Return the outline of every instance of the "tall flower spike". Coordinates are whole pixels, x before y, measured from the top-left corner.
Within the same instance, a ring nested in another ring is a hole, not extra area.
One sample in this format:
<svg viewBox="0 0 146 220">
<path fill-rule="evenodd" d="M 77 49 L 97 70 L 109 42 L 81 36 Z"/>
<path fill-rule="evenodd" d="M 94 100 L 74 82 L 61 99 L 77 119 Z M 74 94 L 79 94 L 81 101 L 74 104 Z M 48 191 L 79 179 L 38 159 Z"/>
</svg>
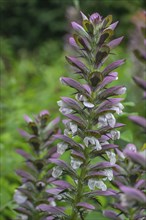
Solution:
<svg viewBox="0 0 146 220">
<path fill-rule="evenodd" d="M 34 120 L 27 116 L 24 117 L 26 122 L 30 133 L 20 130 L 21 135 L 27 140 L 31 147 L 29 153 L 21 149 L 17 149 L 17 153 L 21 155 L 25 160 L 25 167 L 21 170 L 17 170 L 16 172 L 22 179 L 22 185 L 16 190 L 14 195 L 14 199 L 17 204 L 16 210 L 18 214 L 18 219 L 25 220 L 33 219 L 38 220 L 42 219 L 47 216 L 45 212 L 40 211 L 39 207 L 36 207 L 41 203 L 47 203 L 50 208 L 50 214 L 55 210 L 56 206 L 53 195 L 47 192 L 48 188 L 51 186 L 52 182 L 56 179 L 57 175 L 52 178 L 52 165 L 47 160 L 51 158 L 56 158 L 59 156 L 56 152 L 57 147 L 53 144 L 56 139 L 52 135 L 60 133 L 58 127 L 59 118 L 57 118 L 52 121 L 48 120 L 50 119 L 49 111 L 45 110 L 39 113 L 41 114 L 36 116 Z M 52 219 L 54 219 L 52 213 Z"/>
<path fill-rule="evenodd" d="M 80 81 L 67 77 L 62 77 L 61 82 L 75 90 L 75 97 L 69 98 L 64 96 L 58 103 L 61 113 L 67 118 L 64 122 L 66 128 L 65 129 L 64 135 L 56 135 L 54 136 L 62 141 L 58 145 L 58 153 L 62 154 L 66 151 L 70 151 L 70 163 L 60 159 L 50 160 L 53 162 L 61 169 L 63 169 L 62 176 L 67 176 L 65 180 L 69 180 L 68 175 L 72 180 L 72 190 L 68 189 L 63 196 L 67 212 L 64 212 L 68 217 L 64 219 L 77 220 L 84 219 L 89 210 L 98 210 L 98 203 L 95 203 L 95 198 L 98 202 L 98 196 L 105 195 L 114 195 L 114 191 L 107 189 L 106 182 L 113 180 L 113 168 L 116 169 L 116 157 L 115 150 L 118 146 L 111 143 L 115 140 L 120 138 L 120 132 L 116 129 L 124 125 L 116 122 L 115 113 L 122 113 L 123 105 L 120 103 L 121 99 L 116 97 L 126 92 L 126 88 L 123 86 L 114 86 L 109 88 L 108 86 L 112 81 L 117 80 L 118 73 L 114 70 L 124 63 L 124 60 L 118 60 L 105 67 L 105 62 L 113 48 L 120 44 L 122 38 L 111 40 L 116 26 L 117 22 L 112 24 L 112 16 L 110 15 L 103 19 L 97 12 L 93 14 L 88 18 L 81 12 L 83 18 L 82 25 L 72 22 L 72 28 L 74 29 L 74 33 L 70 41 L 71 45 L 74 44 L 74 48 L 79 55 L 76 57 L 67 56 L 66 59 L 75 71 L 77 77 L 81 79 Z M 111 96 L 117 96 L 114 98 Z"/>
</svg>

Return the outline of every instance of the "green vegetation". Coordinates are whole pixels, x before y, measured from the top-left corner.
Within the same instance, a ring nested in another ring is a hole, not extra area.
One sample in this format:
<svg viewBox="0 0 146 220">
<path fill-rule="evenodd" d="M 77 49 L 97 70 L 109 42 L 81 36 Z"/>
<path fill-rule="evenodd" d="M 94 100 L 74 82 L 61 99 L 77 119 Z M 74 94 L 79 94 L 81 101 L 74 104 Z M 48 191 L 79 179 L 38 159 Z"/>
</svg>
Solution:
<svg viewBox="0 0 146 220">
<path fill-rule="evenodd" d="M 1 87 L 1 104 L 0 108 L 1 124 L 1 179 L 0 183 L 1 191 L 0 195 L 1 203 L 1 207 L 0 212 L 2 213 L 1 220 L 13 220 L 15 215 L 12 210 L 14 206 L 13 201 L 13 193 L 19 184 L 19 180 L 15 173 L 16 168 L 23 166 L 22 158 L 15 153 L 15 149 L 20 147 L 25 149 L 29 147 L 19 135 L 18 128 L 25 128 L 25 124 L 23 118 L 25 114 L 32 116 L 39 113 L 42 109 L 47 109 L 51 112 L 52 119 L 58 115 L 58 107 L 56 103 L 60 98 L 60 96 L 65 96 L 73 91 L 61 85 L 59 81 L 60 76 L 69 76 L 69 69 L 64 58 L 65 53 L 62 49 L 64 45 L 63 37 L 66 31 L 65 15 L 65 10 L 72 2 L 71 0 L 67 1 L 52 0 L 44 1 L 33 0 L 33 1 L 26 0 L 20 1 L 16 0 L 14 1 L 2 1 L 0 4 L 2 15 L 4 21 L 1 28 L 2 32 L 0 41 L 1 59 L 0 57 Z M 106 15 L 110 13 L 114 15 L 114 19 L 120 20 L 121 28 L 117 34 L 118 36 L 126 34 L 126 39 L 121 46 L 115 52 L 116 59 L 127 58 L 126 64 L 119 68 L 119 84 L 124 84 L 127 88 L 127 96 L 125 102 L 126 106 L 125 113 L 119 120 L 127 125 L 128 130 L 126 133 L 123 127 L 122 140 L 119 144 L 123 148 L 127 142 L 133 142 L 141 148 L 144 140 L 139 140 L 137 127 L 132 124 L 127 118 L 127 114 L 139 111 L 144 116 L 143 102 L 139 99 L 141 92 L 137 87 L 132 80 L 133 70 L 133 62 L 126 47 L 126 41 L 129 37 L 128 32 L 131 14 L 135 12 L 139 7 L 143 7 L 145 1 L 139 0 L 132 1 L 124 0 L 118 1 L 115 5 L 114 0 L 94 1 L 86 0 L 84 6 L 82 0 L 80 6 L 87 14 L 87 7 L 89 12 L 100 11 L 101 14 Z M 11 14 L 8 14 L 12 8 Z M 29 18 L 32 23 L 29 23 Z M 133 87 L 135 92 L 133 93 Z"/>
</svg>

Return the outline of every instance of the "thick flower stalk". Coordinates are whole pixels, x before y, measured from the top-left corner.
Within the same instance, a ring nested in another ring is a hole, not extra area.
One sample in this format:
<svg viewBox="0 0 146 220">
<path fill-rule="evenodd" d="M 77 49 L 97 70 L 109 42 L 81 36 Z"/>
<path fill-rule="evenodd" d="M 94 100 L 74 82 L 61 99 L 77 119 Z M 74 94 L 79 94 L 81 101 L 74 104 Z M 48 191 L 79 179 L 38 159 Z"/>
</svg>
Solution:
<svg viewBox="0 0 146 220">
<path fill-rule="evenodd" d="M 29 116 L 25 116 L 25 120 L 27 124 L 29 132 L 23 131 L 25 130 L 20 130 L 20 134 L 26 139 L 29 144 L 31 148 L 29 151 L 29 153 L 21 149 L 17 149 L 17 153 L 21 155 L 25 160 L 24 167 L 20 170 L 16 171 L 18 175 L 22 178 L 22 185 L 16 190 L 14 195 L 14 199 L 17 204 L 16 210 L 18 214 L 18 219 L 25 220 L 41 220 L 46 219 L 46 213 L 42 212 L 37 208 L 40 203 L 47 202 L 50 208 L 50 212 L 54 211 L 56 205 L 54 199 L 49 191 L 52 183 L 56 179 L 52 178 L 52 165 L 48 162 L 50 158 L 56 158 L 59 156 L 56 152 L 56 147 L 54 144 L 55 139 L 52 135 L 60 133 L 58 127 L 59 117 L 50 122 L 50 116 L 48 111 L 44 110 L 38 114 L 33 121 Z"/>
<path fill-rule="evenodd" d="M 57 146 L 57 151 L 62 157 L 69 153 L 69 158 L 67 162 L 62 159 L 50 159 L 51 162 L 57 165 L 53 170 L 52 176 L 57 178 L 57 177 L 61 176 L 66 179 L 66 184 L 70 184 L 63 194 L 61 193 L 55 193 L 65 202 L 64 207 L 67 209 L 63 212 L 65 216 L 59 219 L 68 219 L 73 220 L 84 219 L 88 211 L 98 210 L 99 206 L 98 196 L 105 195 L 114 195 L 114 191 L 107 188 L 107 183 L 113 179 L 113 169 L 116 169 L 116 155 L 115 150 L 118 146 L 113 143 L 116 140 L 120 138 L 120 132 L 116 129 L 124 125 L 116 122 L 115 114 L 121 114 L 124 107 L 121 103 L 122 98 L 116 97 L 125 93 L 126 89 L 124 86 L 115 86 L 109 87 L 109 84 L 118 79 L 118 73 L 114 70 L 125 62 L 122 60 L 118 60 L 105 66 L 105 62 L 111 53 L 111 50 L 121 43 L 123 37 L 111 40 L 118 22 L 112 23 L 112 16 L 110 15 L 103 19 L 97 12 L 93 14 L 88 18 L 81 12 L 83 20 L 81 25 L 75 22 L 71 22 L 74 32 L 73 36 L 69 40 L 72 47 L 74 48 L 78 55 L 77 57 L 66 56 L 66 58 L 69 63 L 74 69 L 75 73 L 73 76 L 77 76 L 78 80 L 67 77 L 61 77 L 61 83 L 74 89 L 74 95 L 71 97 L 63 97 L 58 103 L 60 112 L 67 118 L 63 121 L 65 126 L 64 135 L 55 135 L 55 137 L 61 140 Z"/>
<path fill-rule="evenodd" d="M 146 195 L 145 188 L 146 182 L 145 178 L 146 170 L 146 151 L 144 151 L 138 152 L 136 146 L 132 144 L 128 144 L 124 150 L 123 153 L 119 152 L 119 154 L 122 158 L 122 159 L 119 163 L 119 168 L 118 172 L 115 173 L 116 177 L 114 183 L 113 181 L 114 184 L 117 188 L 117 192 L 118 192 L 116 200 L 112 205 L 112 207 L 117 211 L 111 210 L 105 210 L 104 215 L 110 219 L 114 220 L 144 220 L 146 215 L 146 209 L 145 211 L 146 201 Z"/>
</svg>

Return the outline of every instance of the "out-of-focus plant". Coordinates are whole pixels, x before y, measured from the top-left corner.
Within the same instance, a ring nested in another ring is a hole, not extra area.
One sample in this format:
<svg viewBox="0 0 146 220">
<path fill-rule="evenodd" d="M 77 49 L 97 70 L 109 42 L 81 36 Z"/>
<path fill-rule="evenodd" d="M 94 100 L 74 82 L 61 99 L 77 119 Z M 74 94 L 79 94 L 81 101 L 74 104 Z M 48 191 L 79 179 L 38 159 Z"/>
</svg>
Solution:
<svg viewBox="0 0 146 220">
<path fill-rule="evenodd" d="M 143 45 L 142 48 L 137 48 L 133 51 L 135 55 L 139 62 L 144 64 L 144 68 L 145 68 L 146 58 L 146 24 L 144 22 L 140 22 L 140 21 L 136 23 L 140 24 L 137 26 L 139 27 L 138 30 L 139 36 L 142 36 L 138 38 L 140 42 L 141 40 Z M 138 75 L 139 74 L 138 72 L 137 76 L 133 76 L 133 79 L 138 86 L 144 91 L 143 99 L 146 99 L 146 83 L 145 79 L 144 79 Z M 144 133 L 146 130 L 146 118 L 141 116 L 129 116 L 130 121 L 131 120 L 140 126 L 144 129 Z M 141 14 L 141 15 L 144 21 L 144 17 L 146 20 L 146 11 L 142 11 Z M 142 76 L 146 73 L 140 75 L 142 75 Z"/>
<path fill-rule="evenodd" d="M 144 35 L 146 35 L 145 30 L 145 24 L 146 16 L 145 11 L 141 10 L 139 10 L 133 15 L 131 19 L 133 24 L 134 24 L 134 29 L 131 33 L 130 38 L 130 45 L 129 47 L 132 52 L 132 58 L 134 65 L 134 66 L 133 70 L 135 74 L 143 77 L 144 75 L 145 67 L 144 62 L 145 64 L 146 55 L 144 42 L 143 38 L 145 38 Z M 139 58 L 141 61 L 143 62 L 139 62 Z M 134 54 L 133 52 L 134 50 Z"/>
<path fill-rule="evenodd" d="M 72 26 L 74 30 L 74 34 L 70 39 L 70 43 L 77 53 L 79 57 L 71 57 L 67 56 L 66 58 L 69 63 L 75 70 L 75 74 L 78 75 L 79 82 L 74 79 L 66 77 L 61 77 L 61 82 L 65 85 L 72 87 L 75 91 L 75 98 L 64 97 L 58 102 L 60 112 L 67 118 L 63 121 L 65 125 L 64 135 L 58 134 L 54 136 L 62 141 L 57 144 L 57 152 L 61 155 L 62 159 L 50 159 L 49 161 L 57 165 L 53 170 L 52 174 L 54 178 L 62 177 L 66 176 L 66 183 L 71 185 L 63 193 L 56 190 L 56 196 L 60 197 L 66 209 L 59 219 L 69 219 L 71 220 L 84 219 L 87 213 L 94 210 L 97 211 L 100 203 L 98 196 L 102 196 L 115 195 L 114 190 L 108 189 L 106 182 L 113 180 L 113 169 L 116 169 L 116 157 L 115 150 L 118 146 L 113 143 L 115 140 L 120 138 L 120 132 L 116 129 L 124 125 L 120 123 L 117 123 L 114 114 L 121 114 L 124 107 L 121 103 L 122 98 L 117 97 L 125 93 L 126 89 L 124 86 L 117 86 L 109 87 L 109 84 L 118 79 L 118 73 L 114 71 L 117 68 L 124 63 L 124 60 L 119 60 L 105 66 L 105 62 L 111 52 L 111 50 L 121 43 L 123 37 L 111 40 L 118 22 L 112 23 L 112 16 L 110 15 L 104 18 L 97 13 L 92 14 L 88 19 L 82 12 L 82 26 L 75 22 L 72 22 Z M 43 204 L 38 207 L 47 212 L 47 205 Z M 63 157 L 63 155 L 69 152 L 69 157 L 67 162 Z M 116 96 L 115 98 L 111 98 L 112 96 Z"/>
<path fill-rule="evenodd" d="M 49 191 L 50 186 L 55 179 L 52 176 L 52 165 L 48 162 L 50 158 L 56 158 L 59 156 L 56 152 L 56 147 L 54 144 L 55 139 L 54 134 L 60 134 L 58 127 L 59 117 L 50 122 L 50 115 L 47 110 L 43 110 L 38 114 L 33 121 L 29 116 L 24 116 L 27 123 L 28 128 L 30 132 L 29 133 L 23 130 L 20 130 L 20 134 L 24 137 L 31 147 L 31 151 L 27 152 L 21 149 L 17 149 L 17 153 L 21 155 L 25 160 L 25 164 L 21 170 L 16 171 L 18 175 L 22 178 L 22 185 L 16 190 L 14 195 L 14 199 L 17 204 L 16 210 L 18 214 L 18 220 L 25 220 L 23 219 L 30 220 L 36 220 L 45 219 L 46 214 L 40 212 L 37 206 L 44 201 L 49 204 L 50 210 L 54 210 L 55 202 L 52 196 L 50 196 Z"/>
<path fill-rule="evenodd" d="M 114 185 L 117 186 L 117 192 L 118 192 L 116 200 L 112 205 L 113 208 L 118 211 L 109 210 L 105 210 L 104 215 L 110 219 L 126 220 L 144 220 L 146 215 L 145 207 L 146 203 L 146 197 L 145 186 L 146 182 L 145 178 L 146 168 L 146 157 L 145 144 L 139 153 L 136 147 L 134 144 L 128 144 L 123 152 L 118 151 L 119 157 L 118 166 L 119 164 L 119 171 L 115 174 L 116 176 L 115 181 L 113 181 Z M 145 43 L 145 39 L 144 40 L 141 42 L 145 45 L 141 48 L 135 49 L 134 53 L 138 60 L 144 63 L 146 59 Z M 143 128 L 144 132 L 146 131 L 146 118 L 139 116 L 133 116 L 133 115 L 128 118 Z M 144 90 L 144 98 L 145 100 L 146 85 L 146 81 L 141 78 L 135 75 L 133 78 L 135 82 L 140 88 Z M 136 35 L 145 37 L 146 28 L 143 22 L 141 28 L 141 23 L 136 20 L 138 25 L 138 31 L 142 31 Z M 145 16 L 145 12 L 139 14 L 143 17 Z M 119 160 L 121 156 L 122 160 Z"/>
<path fill-rule="evenodd" d="M 146 215 L 145 207 L 146 203 L 146 197 L 145 186 L 146 182 L 145 178 L 146 166 L 146 162 L 145 151 L 139 152 L 137 150 L 136 146 L 132 144 L 128 144 L 124 150 L 123 153 L 119 151 L 119 158 L 118 162 L 119 168 L 118 172 L 115 172 L 115 179 L 113 183 L 117 188 L 117 195 L 115 196 L 116 200 L 111 204 L 110 204 L 113 209 L 114 207 L 114 210 L 108 210 L 104 211 L 104 216 L 108 217 L 109 219 L 116 220 L 144 220 Z"/>
</svg>

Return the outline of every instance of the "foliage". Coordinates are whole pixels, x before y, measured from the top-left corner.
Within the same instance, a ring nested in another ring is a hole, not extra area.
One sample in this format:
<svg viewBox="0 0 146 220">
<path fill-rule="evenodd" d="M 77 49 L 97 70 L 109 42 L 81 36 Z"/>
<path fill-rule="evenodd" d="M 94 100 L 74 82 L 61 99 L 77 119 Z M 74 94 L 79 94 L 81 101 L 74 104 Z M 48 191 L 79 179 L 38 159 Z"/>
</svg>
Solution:
<svg viewBox="0 0 146 220">
<path fill-rule="evenodd" d="M 67 24 L 65 17 L 65 12 L 69 6 L 73 6 L 75 1 L 73 0 L 47 0 L 43 1 L 37 0 L 20 0 L 6 1 L 2 0 L 0 6 L 1 14 L 3 21 L 1 24 L 1 34 L 6 38 L 10 39 L 12 45 L 14 45 L 15 49 L 22 48 L 27 48 L 31 49 L 37 47 L 49 39 L 59 39 L 65 35 Z M 90 14 L 94 11 L 100 11 L 105 17 L 109 12 L 110 7 L 110 12 L 114 17 L 115 20 L 118 19 L 121 21 L 121 27 L 118 33 L 120 35 L 123 33 L 128 33 L 129 27 L 132 26 L 129 22 L 130 15 L 140 8 L 144 8 L 144 0 L 133 0 L 132 4 L 130 0 L 126 0 L 120 1 L 115 4 L 115 0 L 106 0 L 102 1 L 98 0 L 78 0 L 78 4 L 82 10 L 89 14 Z"/>
<path fill-rule="evenodd" d="M 43 109 L 49 109 L 53 118 L 58 115 L 58 108 L 56 103 L 60 96 L 67 96 L 73 91 L 59 84 L 59 79 L 63 72 L 67 77 L 70 77 L 69 70 L 65 65 L 64 54 L 61 49 L 63 44 L 62 37 L 66 30 L 66 24 L 64 19 L 65 9 L 69 1 L 47 1 L 40 3 L 35 7 L 36 1 L 13 1 L 13 3 L 8 1 L 3 1 L 0 5 L 2 12 L 1 16 L 5 18 L 3 24 L 0 41 L 1 45 L 0 72 L 1 72 L 1 122 L 1 185 L 1 207 L 0 211 L 2 220 L 11 220 L 15 218 L 13 198 L 14 190 L 20 185 L 20 181 L 14 171 L 19 168 L 23 163 L 21 158 L 15 153 L 15 149 L 22 147 L 25 150 L 30 151 L 19 135 L 17 129 L 26 126 L 23 121 L 23 115 L 27 114 L 33 117 L 32 113 L 37 114 Z M 123 57 L 127 59 L 126 64 L 119 69 L 119 84 L 124 84 L 127 88 L 127 92 L 126 101 L 124 101 L 125 109 L 123 115 L 119 116 L 120 122 L 125 123 L 127 130 L 123 129 L 121 135 L 121 139 L 118 143 L 122 150 L 127 142 L 133 142 L 141 149 L 144 142 L 144 135 L 139 139 L 140 130 L 128 120 L 126 116 L 138 114 L 144 116 L 145 113 L 141 99 L 141 94 L 140 90 L 136 88 L 131 78 L 133 74 L 134 66 L 131 60 L 124 44 L 115 50 L 115 54 L 110 55 L 110 62 Z M 104 15 L 112 12 L 115 18 L 121 21 L 117 35 L 125 33 L 128 35 L 130 14 L 144 5 L 144 1 L 134 1 L 132 5 L 130 1 L 120 1 L 120 4 L 113 4 L 113 1 L 99 1 L 99 2 L 86 0 L 79 2 L 82 8 L 86 7 L 84 11 L 90 13 L 97 8 Z M 46 10 L 46 6 L 39 11 L 40 4 L 50 4 L 46 13 L 44 14 L 46 22 L 49 28 L 44 30 L 45 24 L 42 28 L 43 10 Z M 91 212 L 88 219 L 108 219 L 103 217 L 101 213 L 95 216 Z M 32 26 L 29 25 L 29 20 L 34 20 L 33 25 L 33 30 L 37 29 L 35 34 L 31 33 Z M 101 199 L 103 206 L 107 206 L 107 200 Z M 29 13 L 28 6 L 30 3 L 32 6 Z M 21 7 L 24 3 L 27 7 Z M 22 27 L 23 31 L 18 32 Z M 7 16 L 13 14 L 12 17 Z M 112 85 L 117 85 L 116 82 Z M 16 48 L 18 49 L 16 54 Z"/>
</svg>

